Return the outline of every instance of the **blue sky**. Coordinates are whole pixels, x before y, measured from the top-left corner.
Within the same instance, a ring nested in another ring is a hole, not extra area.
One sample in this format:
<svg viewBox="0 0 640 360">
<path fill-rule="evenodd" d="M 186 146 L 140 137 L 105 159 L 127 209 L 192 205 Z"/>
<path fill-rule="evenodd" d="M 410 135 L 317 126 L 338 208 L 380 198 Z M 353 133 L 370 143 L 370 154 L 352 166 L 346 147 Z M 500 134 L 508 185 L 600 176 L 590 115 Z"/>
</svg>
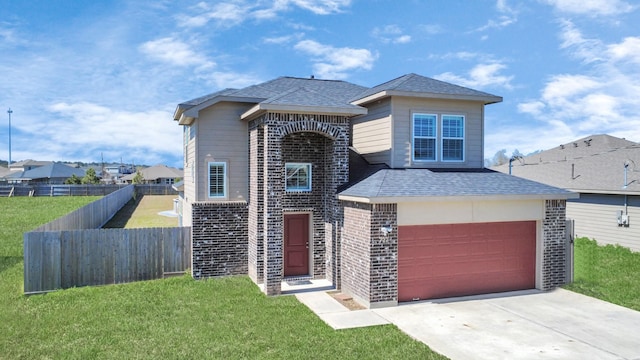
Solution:
<svg viewBox="0 0 640 360">
<path fill-rule="evenodd" d="M 500 150 L 528 152 L 545 149 L 591 134 L 607 133 L 640 142 L 640 4 L 625 0 L 496 0 L 406 1 L 390 0 L 142 1 L 0 0 L 0 159 L 8 159 L 8 108 L 12 109 L 12 159 L 58 160 L 119 162 L 181 166 L 183 132 L 171 116 L 178 103 L 227 87 L 241 87 L 283 76 L 291 76 L 339 79 L 370 87 L 408 73 L 416 73 L 502 96 L 505 102 L 486 107 L 485 158 Z"/>
</svg>

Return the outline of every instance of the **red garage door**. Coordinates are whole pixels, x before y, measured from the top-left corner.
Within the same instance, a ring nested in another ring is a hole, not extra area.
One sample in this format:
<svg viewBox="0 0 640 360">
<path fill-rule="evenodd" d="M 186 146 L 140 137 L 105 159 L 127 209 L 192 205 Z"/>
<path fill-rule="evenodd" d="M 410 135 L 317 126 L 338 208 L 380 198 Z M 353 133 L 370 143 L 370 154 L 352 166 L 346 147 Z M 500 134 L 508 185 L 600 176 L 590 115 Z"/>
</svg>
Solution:
<svg viewBox="0 0 640 360">
<path fill-rule="evenodd" d="M 505 222 L 412 226 L 399 226 L 398 267 L 398 287 L 399 301 L 449 297 L 535 288 L 535 265 L 536 221 L 526 221 L 524 222 Z"/>
</svg>

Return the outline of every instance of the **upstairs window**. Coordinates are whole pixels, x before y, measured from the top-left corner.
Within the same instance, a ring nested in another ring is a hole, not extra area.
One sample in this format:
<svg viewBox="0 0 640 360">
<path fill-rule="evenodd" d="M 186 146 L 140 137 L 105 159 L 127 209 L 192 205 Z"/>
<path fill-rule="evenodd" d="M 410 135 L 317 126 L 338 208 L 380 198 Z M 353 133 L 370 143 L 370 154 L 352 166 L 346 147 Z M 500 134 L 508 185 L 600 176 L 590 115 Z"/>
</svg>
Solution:
<svg viewBox="0 0 640 360">
<path fill-rule="evenodd" d="M 458 115 L 442 115 L 442 161 L 464 161 L 464 116 Z"/>
<path fill-rule="evenodd" d="M 311 191 L 311 163 L 285 163 L 286 173 L 286 191 L 294 191 L 307 192 Z"/>
<path fill-rule="evenodd" d="M 208 162 L 208 169 L 209 179 L 208 184 L 209 194 L 209 198 L 225 198 L 227 194 L 226 183 L 226 162 Z"/>
<path fill-rule="evenodd" d="M 436 159 L 437 116 L 432 114 L 413 114 L 413 161 L 435 161 Z"/>
</svg>

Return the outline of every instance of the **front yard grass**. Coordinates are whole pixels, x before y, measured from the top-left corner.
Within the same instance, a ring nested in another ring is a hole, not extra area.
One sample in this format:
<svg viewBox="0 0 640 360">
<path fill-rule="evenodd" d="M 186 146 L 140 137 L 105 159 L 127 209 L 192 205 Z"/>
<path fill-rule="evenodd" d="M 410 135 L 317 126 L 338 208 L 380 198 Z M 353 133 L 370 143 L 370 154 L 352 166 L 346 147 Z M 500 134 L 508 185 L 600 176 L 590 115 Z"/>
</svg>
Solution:
<svg viewBox="0 0 640 360">
<path fill-rule="evenodd" d="M 33 229 L 95 199 L 83 197 L 54 198 L 0 198 L 0 285 L 0 359 L 159 359 L 208 358 L 238 359 L 251 358 L 269 359 L 294 358 L 334 359 L 446 359 L 421 343 L 410 338 L 392 325 L 334 331 L 292 296 L 266 297 L 246 276 L 196 281 L 188 275 L 167 279 L 108 286 L 75 288 L 42 295 L 26 296 L 22 295 L 22 233 Z"/>
<path fill-rule="evenodd" d="M 595 240 L 590 240 L 586 238 L 580 238 L 575 240 L 575 262 L 574 283 L 563 286 L 567 289 L 636 310 L 640 312 L 640 253 L 632 252 L 627 248 L 612 245 L 598 246 Z"/>
</svg>

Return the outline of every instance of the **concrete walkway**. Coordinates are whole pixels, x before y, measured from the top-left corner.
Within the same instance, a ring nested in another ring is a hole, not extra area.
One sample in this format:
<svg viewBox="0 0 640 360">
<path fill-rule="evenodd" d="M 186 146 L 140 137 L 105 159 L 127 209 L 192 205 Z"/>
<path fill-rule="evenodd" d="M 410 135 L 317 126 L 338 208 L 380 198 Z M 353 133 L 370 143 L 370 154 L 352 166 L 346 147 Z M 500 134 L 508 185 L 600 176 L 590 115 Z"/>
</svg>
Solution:
<svg viewBox="0 0 640 360">
<path fill-rule="evenodd" d="M 390 322 L 374 312 L 373 310 L 356 310 L 352 311 L 348 309 L 326 292 L 309 292 L 296 294 L 297 299 L 304 304 L 317 314 L 322 320 L 334 329 L 343 329 L 378 325 L 389 324 Z"/>
<path fill-rule="evenodd" d="M 409 335 L 421 341 L 437 352 L 454 360 L 461 359 L 627 359 L 640 360 L 640 312 L 632 310 L 566 290 L 559 289 L 549 292 L 541 292 L 536 290 L 412 303 L 383 309 L 350 311 L 325 292 L 315 292 L 295 295 L 334 329 L 376 325 L 392 323 Z"/>
</svg>

